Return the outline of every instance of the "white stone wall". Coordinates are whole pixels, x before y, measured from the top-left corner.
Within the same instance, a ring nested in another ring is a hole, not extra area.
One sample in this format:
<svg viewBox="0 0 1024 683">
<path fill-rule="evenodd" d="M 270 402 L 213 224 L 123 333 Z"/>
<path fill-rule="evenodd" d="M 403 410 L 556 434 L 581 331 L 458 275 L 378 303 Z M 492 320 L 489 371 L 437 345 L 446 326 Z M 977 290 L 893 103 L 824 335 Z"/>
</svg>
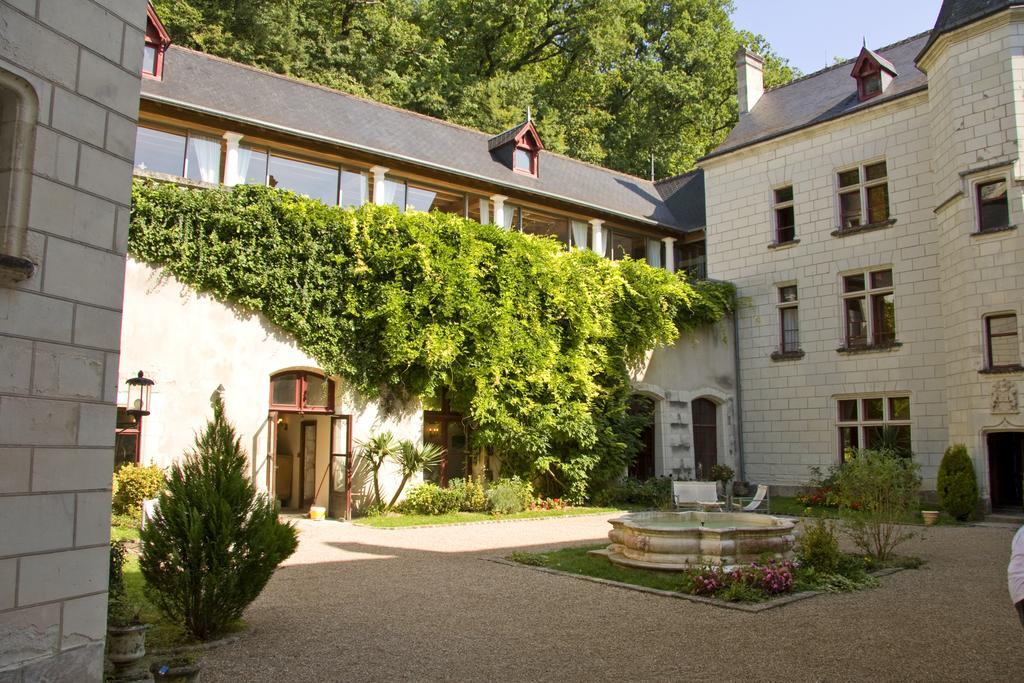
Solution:
<svg viewBox="0 0 1024 683">
<path fill-rule="evenodd" d="M 717 405 L 717 462 L 734 468 L 739 474 L 736 410 L 735 354 L 733 320 L 727 317 L 719 323 L 700 328 L 684 336 L 671 346 L 657 349 L 651 353 L 645 367 L 634 374 L 633 383 L 635 391 L 655 400 L 655 473 L 659 476 L 691 478 L 695 475 L 691 402 L 699 398 L 709 399 Z"/>
<path fill-rule="evenodd" d="M 39 101 L 26 254 L 38 267 L 31 279 L 0 286 L 0 676 L 4 681 L 101 679 L 106 613 L 110 494 L 123 274 L 146 2 L 142 0 L 0 0 L 0 68 L 29 81 Z"/>
<path fill-rule="evenodd" d="M 836 396 L 903 392 L 911 397 L 913 451 L 922 468 L 925 488 L 934 488 L 938 464 L 947 443 L 945 381 L 937 239 L 933 225 L 933 195 L 927 94 L 921 93 L 706 162 L 709 276 L 737 284 L 739 301 L 739 343 L 743 441 L 747 477 L 752 481 L 794 486 L 807 482 L 811 466 L 826 467 L 840 460 L 836 424 Z M 838 354 L 844 338 L 840 291 L 841 275 L 851 271 L 891 266 L 894 280 L 898 349 L 855 354 Z M 895 226 L 840 238 L 830 235 L 839 225 L 836 190 L 836 172 L 852 165 L 884 158 L 887 164 L 891 211 Z M 772 361 L 771 354 L 779 348 L 777 287 L 791 282 L 798 285 L 800 344 L 806 355 L 800 360 Z M 772 189 L 789 183 L 794 189 L 797 245 L 773 249 Z"/>
<path fill-rule="evenodd" d="M 994 393 L 1016 386 L 1019 396 L 1024 394 L 1024 373 L 988 374 L 978 372 L 985 369 L 984 315 L 995 313 L 1016 313 L 1019 339 L 1024 338 L 1024 235 L 1020 229 L 977 236 L 976 183 L 992 179 L 1007 179 L 1011 225 L 1024 226 L 1024 200 L 1019 183 L 1024 179 L 1021 132 L 1024 127 L 1024 105 L 1019 94 L 1024 86 L 1024 11 L 1006 12 L 943 37 L 929 53 L 923 65 L 928 71 L 931 106 L 929 121 L 934 173 L 935 219 L 940 258 L 942 308 L 947 356 L 944 368 L 949 406 L 949 442 L 966 444 L 973 458 L 983 498 L 988 498 L 989 474 L 986 434 L 991 431 L 1024 430 L 1024 420 L 1019 407 L 993 406 Z"/>
<path fill-rule="evenodd" d="M 153 267 L 128 258 L 125 279 L 124 318 L 120 372 L 118 380 L 120 404 L 125 405 L 124 381 L 141 370 L 154 381 L 150 415 L 143 419 L 140 455 L 142 463 L 167 467 L 191 449 L 195 435 L 212 415 L 211 399 L 221 385 L 227 418 L 233 423 L 250 458 L 252 480 L 264 491 L 267 487 L 268 419 L 271 374 L 294 369 L 318 370 L 318 363 L 299 349 L 293 339 L 259 316 L 199 293 Z M 339 382 L 335 402 L 335 413 L 353 415 L 353 438 L 360 441 L 386 429 L 402 439 L 422 439 L 422 412 L 417 409 L 399 417 L 382 417 L 374 404 L 354 397 Z M 319 418 L 316 480 L 318 485 L 326 471 L 330 421 Z M 390 496 L 401 477 L 392 462 L 381 472 L 383 495 Z M 362 505 L 371 483 L 360 477 L 353 485 L 354 505 Z M 288 450 L 298 452 L 297 433 L 289 432 L 278 437 L 295 440 Z M 327 484 L 317 496 L 316 505 L 327 506 Z"/>
</svg>

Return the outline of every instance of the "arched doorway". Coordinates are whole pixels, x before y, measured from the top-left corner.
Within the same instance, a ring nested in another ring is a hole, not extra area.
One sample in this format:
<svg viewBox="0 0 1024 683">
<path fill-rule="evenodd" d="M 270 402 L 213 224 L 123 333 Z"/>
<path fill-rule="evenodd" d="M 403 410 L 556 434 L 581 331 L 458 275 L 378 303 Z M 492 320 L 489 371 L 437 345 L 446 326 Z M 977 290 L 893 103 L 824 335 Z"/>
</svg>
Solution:
<svg viewBox="0 0 1024 683">
<path fill-rule="evenodd" d="M 654 414 L 655 404 L 651 398 L 641 395 L 634 395 L 629 402 L 629 415 L 644 419 L 644 423 L 640 433 L 640 441 L 638 449 L 628 468 L 628 476 L 642 481 L 654 477 L 655 472 Z"/>
<path fill-rule="evenodd" d="M 717 464 L 718 458 L 718 406 L 711 400 L 704 398 L 698 398 L 693 401 L 691 405 L 695 471 L 694 475 L 697 480 L 706 480 L 710 475 L 711 468 Z"/>
</svg>

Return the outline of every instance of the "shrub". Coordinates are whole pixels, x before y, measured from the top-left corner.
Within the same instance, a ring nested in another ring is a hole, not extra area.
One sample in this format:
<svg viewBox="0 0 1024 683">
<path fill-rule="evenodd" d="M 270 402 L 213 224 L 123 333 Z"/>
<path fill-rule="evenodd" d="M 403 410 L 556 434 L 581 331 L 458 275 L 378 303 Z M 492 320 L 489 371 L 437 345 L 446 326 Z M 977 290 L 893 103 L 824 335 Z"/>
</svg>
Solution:
<svg viewBox="0 0 1024 683">
<path fill-rule="evenodd" d="M 442 488 L 430 482 L 425 482 L 410 489 L 408 494 L 401 504 L 400 509 L 408 513 L 426 515 L 439 515 L 457 512 L 462 501 L 462 489 Z"/>
<path fill-rule="evenodd" d="M 489 508 L 492 514 L 514 514 L 529 508 L 534 501 L 533 488 L 529 482 L 515 476 L 508 479 L 502 479 L 494 483 L 486 492 Z"/>
<path fill-rule="evenodd" d="M 937 482 L 937 491 L 941 508 L 955 518 L 962 521 L 968 519 L 975 511 L 978 500 L 978 491 L 976 477 L 973 465 L 965 445 L 955 444 L 947 448 L 940 464 Z"/>
<path fill-rule="evenodd" d="M 464 479 L 456 478 L 449 481 L 448 488 L 459 493 L 459 510 L 465 512 L 484 512 L 487 508 L 487 498 L 483 485 L 474 479 Z"/>
<path fill-rule="evenodd" d="M 914 535 L 899 525 L 919 506 L 920 479 L 917 473 L 918 467 L 912 460 L 889 451 L 863 449 L 851 452 L 836 478 L 836 488 L 845 520 L 845 529 L 858 548 L 879 562 L 889 559 L 896 547 Z"/>
<path fill-rule="evenodd" d="M 812 522 L 807 522 L 800 540 L 799 558 L 802 565 L 823 573 L 834 573 L 838 567 L 842 556 L 833 524 L 822 519 Z"/>
<path fill-rule="evenodd" d="M 143 500 L 154 498 L 163 488 L 165 481 L 165 475 L 163 470 L 155 465 L 143 467 L 130 463 L 121 467 L 114 475 L 114 492 L 112 496 L 112 510 L 114 514 L 123 515 L 130 515 L 137 519 L 141 519 L 141 505 Z"/>
<path fill-rule="evenodd" d="M 698 566 L 689 568 L 682 573 L 680 590 L 685 593 L 715 597 L 730 601 L 756 601 L 780 594 L 792 592 L 794 587 L 794 573 L 798 565 L 791 560 L 771 560 L 738 566 L 728 571 L 718 566 Z"/>
<path fill-rule="evenodd" d="M 423 443 L 418 445 L 408 440 L 403 440 L 393 457 L 399 465 L 402 475 L 402 479 L 386 509 L 390 510 L 394 508 L 402 492 L 409 480 L 419 472 L 432 467 L 440 463 L 444 455 L 444 451 L 437 445 L 430 443 Z"/>
<path fill-rule="evenodd" d="M 709 480 L 714 481 L 726 482 L 733 479 L 735 473 L 733 469 L 727 465 L 721 464 L 715 464 L 710 468 L 709 475 Z"/>
<path fill-rule="evenodd" d="M 612 484 L 594 496 L 592 502 L 598 506 L 634 505 L 648 508 L 665 509 L 671 507 L 672 501 L 672 495 L 671 480 L 666 477 L 653 477 L 642 482 L 633 478 L 626 478 Z"/>
<path fill-rule="evenodd" d="M 214 415 L 183 462 L 173 467 L 155 515 L 141 532 L 143 546 L 140 567 L 156 607 L 169 619 L 182 625 L 187 632 L 199 640 L 208 640 L 224 633 L 263 589 L 277 566 L 294 552 L 297 545 L 295 528 L 278 520 L 276 505 L 266 496 L 258 492 L 246 476 L 247 460 L 235 431 L 225 417 L 223 401 L 217 396 L 214 402 Z"/>
</svg>

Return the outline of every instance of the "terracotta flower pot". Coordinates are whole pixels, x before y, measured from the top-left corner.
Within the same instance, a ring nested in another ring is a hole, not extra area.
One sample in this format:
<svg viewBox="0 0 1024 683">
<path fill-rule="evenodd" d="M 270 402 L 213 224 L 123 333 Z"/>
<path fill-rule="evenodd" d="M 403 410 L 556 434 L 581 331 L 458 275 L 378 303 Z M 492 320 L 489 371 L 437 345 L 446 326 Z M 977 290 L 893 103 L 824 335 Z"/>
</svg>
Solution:
<svg viewBox="0 0 1024 683">
<path fill-rule="evenodd" d="M 939 517 L 940 513 L 939 511 L 922 510 L 921 512 L 925 525 L 929 526 L 934 525 L 937 521 Z"/>
</svg>

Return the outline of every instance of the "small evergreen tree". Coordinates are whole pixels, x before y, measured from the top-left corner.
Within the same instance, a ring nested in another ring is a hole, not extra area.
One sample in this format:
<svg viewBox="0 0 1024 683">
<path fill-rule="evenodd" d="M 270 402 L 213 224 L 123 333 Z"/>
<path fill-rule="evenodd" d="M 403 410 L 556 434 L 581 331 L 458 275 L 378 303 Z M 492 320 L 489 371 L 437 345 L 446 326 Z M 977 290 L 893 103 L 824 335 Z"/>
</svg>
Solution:
<svg viewBox="0 0 1024 683">
<path fill-rule="evenodd" d="M 941 507 L 954 518 L 962 521 L 968 519 L 975 511 L 978 501 L 978 492 L 976 476 L 971 459 L 964 444 L 955 444 L 947 448 L 940 464 L 937 482 L 937 491 Z"/>
<path fill-rule="evenodd" d="M 214 415 L 183 462 L 172 468 L 156 514 L 141 532 L 143 548 L 139 564 L 155 604 L 163 613 L 201 641 L 221 636 L 263 589 L 277 566 L 297 548 L 296 529 L 278 520 L 276 507 L 265 494 L 259 493 L 245 475 L 247 459 L 233 426 L 225 419 L 222 399 L 215 397 Z"/>
</svg>

